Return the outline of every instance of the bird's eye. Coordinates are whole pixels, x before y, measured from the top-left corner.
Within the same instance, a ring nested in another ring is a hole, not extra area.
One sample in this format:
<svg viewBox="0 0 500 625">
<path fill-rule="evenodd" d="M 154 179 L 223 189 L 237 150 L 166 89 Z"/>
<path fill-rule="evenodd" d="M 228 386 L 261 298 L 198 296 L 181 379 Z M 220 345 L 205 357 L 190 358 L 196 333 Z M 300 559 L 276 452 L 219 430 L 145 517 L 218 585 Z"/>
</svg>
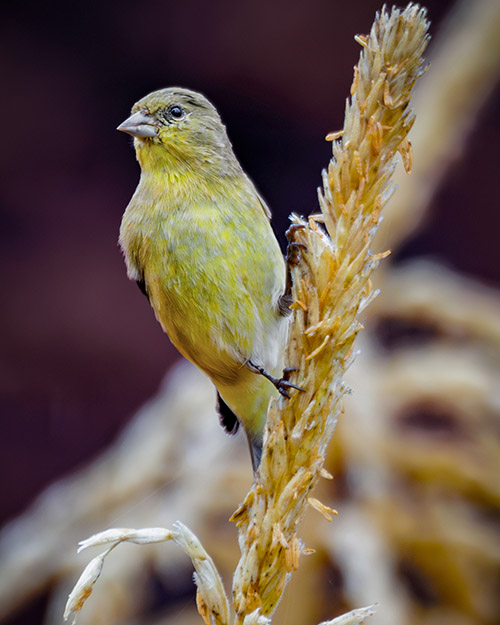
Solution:
<svg viewBox="0 0 500 625">
<path fill-rule="evenodd" d="M 181 107 L 177 105 L 173 105 L 168 108 L 168 113 L 170 117 L 177 120 L 182 118 L 185 114 L 184 110 Z"/>
</svg>

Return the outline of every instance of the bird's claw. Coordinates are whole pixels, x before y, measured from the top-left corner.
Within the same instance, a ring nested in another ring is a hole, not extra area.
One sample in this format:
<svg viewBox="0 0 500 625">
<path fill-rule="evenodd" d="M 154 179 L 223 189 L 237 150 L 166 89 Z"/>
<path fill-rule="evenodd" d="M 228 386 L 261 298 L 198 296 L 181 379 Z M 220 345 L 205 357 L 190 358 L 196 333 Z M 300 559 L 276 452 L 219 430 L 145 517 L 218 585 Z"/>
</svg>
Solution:
<svg viewBox="0 0 500 625">
<path fill-rule="evenodd" d="M 298 391 L 304 392 L 304 389 L 290 382 L 284 378 L 277 380 L 275 385 L 280 394 L 286 398 L 290 399 L 290 395 L 288 389 L 292 388 Z"/>
<path fill-rule="evenodd" d="M 281 395 L 289 399 L 290 399 L 290 395 L 288 389 L 292 388 L 298 391 L 304 392 L 304 389 L 290 382 L 289 379 L 290 373 L 298 371 L 298 369 L 293 367 L 288 367 L 284 369 L 282 379 L 275 378 L 271 375 L 262 367 L 253 363 L 250 359 L 246 365 L 255 373 L 261 374 L 266 378 L 274 385 Z"/>
<path fill-rule="evenodd" d="M 289 226 L 289 227 L 285 233 L 286 238 L 290 241 L 292 241 L 296 231 L 301 230 L 305 228 L 305 224 L 294 223 Z"/>
<path fill-rule="evenodd" d="M 297 372 L 300 370 L 296 367 L 285 367 L 283 370 L 283 379 L 287 381 L 289 380 L 290 373 Z"/>
<path fill-rule="evenodd" d="M 307 246 L 305 244 L 294 241 L 295 232 L 296 232 L 305 228 L 305 225 L 301 224 L 291 224 L 285 234 L 288 242 L 287 247 L 285 258 L 288 265 L 295 265 L 299 264 L 300 260 L 300 249 L 307 250 Z"/>
<path fill-rule="evenodd" d="M 300 261 L 300 249 L 307 250 L 307 246 L 305 244 L 292 241 L 290 241 L 287 246 L 287 250 L 286 254 L 285 259 L 288 265 L 298 265 Z"/>
<path fill-rule="evenodd" d="M 299 369 L 295 367 L 287 367 L 283 369 L 283 374 L 282 378 L 276 381 L 276 387 L 280 394 L 286 398 L 290 398 L 290 394 L 288 393 L 288 389 L 292 388 L 303 393 L 304 389 L 290 382 L 289 379 L 291 373 L 299 371 Z"/>
</svg>

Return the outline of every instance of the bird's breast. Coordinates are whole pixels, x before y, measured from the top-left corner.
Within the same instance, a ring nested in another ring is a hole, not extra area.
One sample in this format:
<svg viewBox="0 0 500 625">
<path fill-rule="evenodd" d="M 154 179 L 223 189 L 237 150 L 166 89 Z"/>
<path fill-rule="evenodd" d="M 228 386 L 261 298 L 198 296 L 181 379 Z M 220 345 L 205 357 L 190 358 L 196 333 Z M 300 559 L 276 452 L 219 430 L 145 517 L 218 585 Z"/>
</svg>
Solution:
<svg viewBox="0 0 500 625">
<path fill-rule="evenodd" d="M 218 377 L 229 383 L 241 374 L 241 368 L 248 359 L 256 357 L 270 368 L 277 359 L 276 339 L 284 322 L 277 310 L 276 299 L 284 290 L 284 264 L 280 250 L 265 214 L 260 207 L 233 205 L 231 194 L 216 201 L 207 201 L 206 196 L 181 202 L 158 199 L 154 202 L 132 202 L 125 214 L 120 238 L 131 277 L 143 276 L 150 301 L 157 318 L 173 343 L 181 353 L 205 371 L 216 381 Z"/>
</svg>

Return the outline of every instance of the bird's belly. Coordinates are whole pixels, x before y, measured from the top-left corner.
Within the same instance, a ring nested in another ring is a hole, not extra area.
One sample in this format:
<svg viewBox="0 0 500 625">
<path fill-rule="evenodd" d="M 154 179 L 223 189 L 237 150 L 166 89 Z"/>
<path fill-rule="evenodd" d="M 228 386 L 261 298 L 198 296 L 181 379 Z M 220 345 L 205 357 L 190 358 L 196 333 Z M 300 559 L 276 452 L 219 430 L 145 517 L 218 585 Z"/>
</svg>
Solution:
<svg viewBox="0 0 500 625">
<path fill-rule="evenodd" d="M 252 338 L 250 334 L 250 326 L 239 327 L 237 319 L 228 319 L 227 314 L 217 300 L 220 295 L 207 292 L 205 279 L 199 285 L 193 278 L 179 277 L 178 273 L 170 280 L 166 277 L 153 276 L 147 283 L 151 302 L 157 318 L 173 344 L 181 354 L 205 372 L 216 383 L 232 384 L 236 382 L 246 361 L 250 356 L 252 348 Z"/>
<path fill-rule="evenodd" d="M 176 348 L 188 359 L 208 374 L 216 384 L 238 382 L 245 364 L 250 359 L 271 371 L 279 362 L 286 321 L 278 312 L 277 299 L 284 289 L 284 266 L 281 252 L 263 212 L 260 218 L 255 219 L 251 230 L 237 220 L 238 212 L 223 213 L 217 205 L 203 204 L 191 208 L 190 213 L 172 210 L 161 214 L 161 218 L 147 230 L 145 225 L 135 229 L 138 244 L 132 246 L 139 250 L 137 261 L 139 275 L 143 275 L 151 304 L 158 320 Z"/>
<path fill-rule="evenodd" d="M 207 330 L 204 323 L 197 319 L 178 318 L 175 314 L 167 321 L 162 323 L 163 328 L 178 351 L 185 357 L 205 372 L 216 384 L 220 383 L 231 384 L 237 383 L 241 370 L 245 363 L 245 359 L 228 346 L 222 345 L 222 341 L 214 341 L 212 335 Z"/>
</svg>

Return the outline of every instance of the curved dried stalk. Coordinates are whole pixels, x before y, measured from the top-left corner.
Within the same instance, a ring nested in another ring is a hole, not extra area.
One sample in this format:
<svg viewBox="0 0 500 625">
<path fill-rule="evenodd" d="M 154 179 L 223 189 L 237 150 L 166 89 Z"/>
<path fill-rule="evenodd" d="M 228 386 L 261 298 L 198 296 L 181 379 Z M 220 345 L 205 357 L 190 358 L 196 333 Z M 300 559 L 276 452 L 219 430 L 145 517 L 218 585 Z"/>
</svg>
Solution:
<svg viewBox="0 0 500 625">
<path fill-rule="evenodd" d="M 148 528 L 136 529 L 115 528 L 101 532 L 85 540 L 80 542 L 79 551 L 91 547 L 103 545 L 110 545 L 106 550 L 92 560 L 86 567 L 69 596 L 64 613 L 65 620 L 72 619 L 72 625 L 75 624 L 79 613 L 92 591 L 95 584 L 101 573 L 104 561 L 111 551 L 121 543 L 128 542 L 139 544 L 147 544 L 174 541 L 190 558 L 195 569 L 194 579 L 197 586 L 196 602 L 198 610 L 206 625 L 226 625 L 229 621 L 229 605 L 220 576 L 212 560 L 196 536 L 185 526 L 179 522 L 175 522 L 173 531 L 163 528 Z"/>
</svg>

